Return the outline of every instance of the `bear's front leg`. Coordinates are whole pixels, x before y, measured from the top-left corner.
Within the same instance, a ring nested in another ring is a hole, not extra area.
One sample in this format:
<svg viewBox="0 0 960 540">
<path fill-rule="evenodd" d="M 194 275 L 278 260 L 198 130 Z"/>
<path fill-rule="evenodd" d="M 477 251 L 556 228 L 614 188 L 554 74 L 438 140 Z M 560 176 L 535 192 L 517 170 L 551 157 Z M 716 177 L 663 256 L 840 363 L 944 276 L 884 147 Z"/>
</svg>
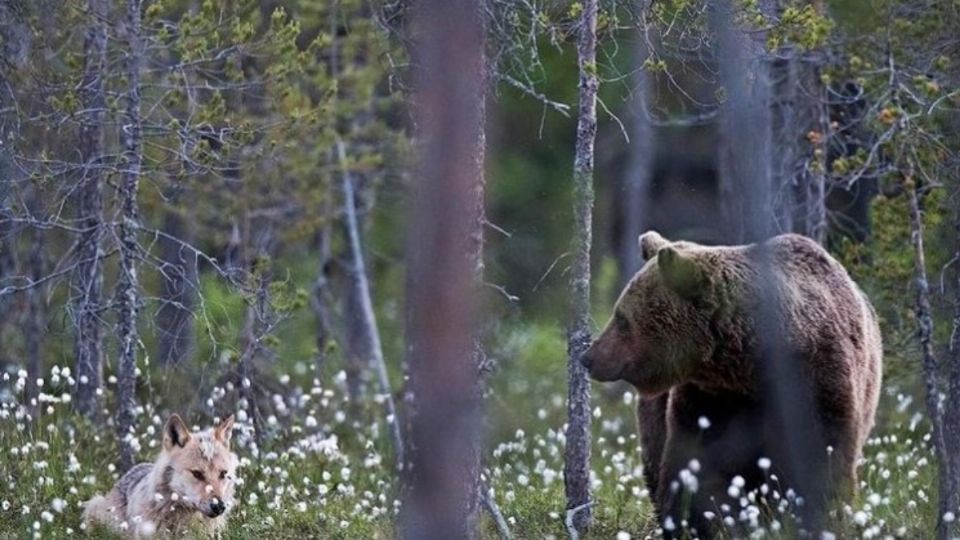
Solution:
<svg viewBox="0 0 960 540">
<path fill-rule="evenodd" d="M 667 435 L 667 407 L 669 396 L 669 391 L 654 397 L 638 397 L 637 416 L 641 455 L 643 466 L 644 479 L 651 498 L 656 497 L 664 447 Z"/>
<path fill-rule="evenodd" d="M 657 512 L 665 538 L 678 538 L 693 537 L 707 539 L 715 537 L 714 525 L 704 514 L 709 511 L 716 513 L 716 503 L 723 489 L 723 482 L 714 465 L 702 450 L 699 433 L 686 431 L 680 426 L 670 424 L 668 428 L 668 434 L 664 445 L 656 493 L 654 499 Z"/>
</svg>

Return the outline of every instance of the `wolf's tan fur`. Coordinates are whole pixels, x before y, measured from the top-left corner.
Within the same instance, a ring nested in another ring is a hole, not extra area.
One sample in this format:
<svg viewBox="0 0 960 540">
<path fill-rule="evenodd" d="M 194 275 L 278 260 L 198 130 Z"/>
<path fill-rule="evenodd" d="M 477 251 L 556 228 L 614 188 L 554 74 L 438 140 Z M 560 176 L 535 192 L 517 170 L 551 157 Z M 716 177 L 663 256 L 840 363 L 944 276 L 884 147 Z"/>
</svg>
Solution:
<svg viewBox="0 0 960 540">
<path fill-rule="evenodd" d="M 188 531 L 205 531 L 213 535 L 222 530 L 233 501 L 238 459 L 229 449 L 233 420 L 232 416 L 213 429 L 191 433 L 178 415 L 174 414 L 167 420 L 163 434 L 163 447 L 155 462 L 139 464 L 126 473 L 108 494 L 94 497 L 85 504 L 84 523 L 89 527 L 100 524 L 128 538 L 141 538 L 156 535 L 181 535 Z"/>
</svg>

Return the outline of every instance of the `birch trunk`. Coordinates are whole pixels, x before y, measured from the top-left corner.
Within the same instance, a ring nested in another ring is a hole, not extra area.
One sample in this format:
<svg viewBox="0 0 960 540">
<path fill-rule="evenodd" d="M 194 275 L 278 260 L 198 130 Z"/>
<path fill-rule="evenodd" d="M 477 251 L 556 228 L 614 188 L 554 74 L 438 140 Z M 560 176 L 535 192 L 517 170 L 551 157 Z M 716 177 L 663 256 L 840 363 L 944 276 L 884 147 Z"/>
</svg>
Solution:
<svg viewBox="0 0 960 540">
<path fill-rule="evenodd" d="M 128 51 L 125 76 L 128 82 L 125 117 L 122 126 L 125 148 L 120 190 L 121 220 L 118 233 L 119 238 L 121 269 L 117 290 L 119 305 L 118 327 L 119 337 L 117 434 L 120 444 L 120 469 L 122 473 L 135 465 L 136 447 L 132 444 L 136 419 L 137 347 L 139 339 L 137 325 L 140 300 L 137 263 L 139 246 L 137 237 L 139 225 L 138 190 L 142 163 L 141 148 L 141 121 L 140 110 L 141 102 L 140 75 L 143 52 L 141 42 L 141 0 L 128 0 L 126 27 Z"/>
<path fill-rule="evenodd" d="M 401 424 L 395 403 L 383 352 L 379 330 L 373 306 L 360 237 L 359 225 L 357 217 L 353 178 L 347 167 L 346 149 L 342 140 L 336 142 L 338 159 L 341 169 L 344 197 L 345 221 L 350 249 L 350 279 L 353 295 L 358 301 L 358 327 L 362 332 L 363 349 L 368 356 L 367 363 L 375 369 L 380 392 L 385 411 L 385 418 L 391 436 L 397 471 L 402 470 L 405 462 L 405 448 L 401 431 Z"/>
<path fill-rule="evenodd" d="M 83 164 L 78 192 L 78 209 L 79 227 L 83 229 L 77 245 L 77 263 L 72 275 L 71 311 L 75 334 L 74 338 L 76 386 L 74 392 L 74 403 L 78 411 L 90 418 L 99 415 L 103 377 L 100 317 L 103 280 L 101 258 L 101 242 L 103 231 L 103 163 L 105 94 L 104 90 L 107 38 L 107 4 L 105 0 L 87 0 L 89 22 L 84 45 L 84 71 L 81 86 L 83 108 L 87 113 L 81 122 L 79 146 Z"/>
<path fill-rule="evenodd" d="M 596 61 L 596 30 L 598 7 L 597 0 L 585 0 L 581 14 L 578 43 L 579 95 L 578 119 L 573 178 L 573 209 L 574 225 L 572 250 L 571 301 L 571 318 L 568 330 L 568 387 L 566 441 L 564 460 L 564 478 L 568 524 L 571 536 L 584 533 L 591 524 L 590 493 L 591 414 L 590 385 L 587 372 L 580 362 L 580 358 L 591 342 L 590 294 L 591 269 L 590 260 L 592 229 L 594 146 L 597 128 L 596 105 L 599 84 Z"/>
<path fill-rule="evenodd" d="M 469 218 L 471 222 L 467 248 L 469 264 L 473 271 L 473 294 L 479 298 L 485 279 L 484 247 L 486 222 L 485 203 L 486 114 L 487 64 L 485 52 L 481 46 L 481 57 L 479 63 L 482 75 L 476 91 L 474 142 L 471 155 L 472 186 L 470 196 Z M 479 429 L 473 433 L 474 439 L 470 450 L 473 454 L 468 462 L 473 467 L 464 478 L 468 495 L 466 501 L 467 531 L 470 538 L 476 537 L 481 505 L 485 506 L 496 521 L 499 509 L 493 497 L 485 497 L 485 487 L 481 477 L 481 459 L 482 437 Z M 482 415 L 485 383 L 483 377 L 489 370 L 481 331 L 476 324 L 473 331 L 472 366 L 477 375 L 473 398 L 479 405 L 478 415 Z M 482 33 L 486 34 L 482 10 L 479 14 Z M 504 523 L 496 522 L 502 538 L 505 530 Z"/>
</svg>

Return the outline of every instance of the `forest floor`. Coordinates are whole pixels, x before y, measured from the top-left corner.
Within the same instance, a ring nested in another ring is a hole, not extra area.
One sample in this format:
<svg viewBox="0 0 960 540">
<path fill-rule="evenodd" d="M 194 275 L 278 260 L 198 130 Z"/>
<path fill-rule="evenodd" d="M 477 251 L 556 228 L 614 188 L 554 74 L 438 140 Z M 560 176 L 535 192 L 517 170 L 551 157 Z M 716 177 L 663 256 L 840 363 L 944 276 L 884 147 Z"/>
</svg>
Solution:
<svg viewBox="0 0 960 540">
<path fill-rule="evenodd" d="M 259 459 L 253 453 L 248 421 L 234 436 L 234 446 L 243 461 L 238 475 L 243 478 L 224 538 L 328 538 L 361 539 L 394 537 L 393 521 L 399 508 L 388 440 L 378 407 L 372 401 L 368 410 L 352 410 L 347 401 L 345 378 L 341 371 L 321 386 L 307 374 L 289 377 L 289 390 L 265 427 L 267 433 Z M 563 339 L 554 327 L 514 328 L 502 336 L 501 367 L 493 377 L 489 395 L 485 463 L 488 482 L 515 538 L 565 538 L 562 467 L 565 382 Z M 74 414 L 63 394 L 69 392 L 68 375 L 56 367 L 45 376 L 39 420 L 29 424 L 15 399 L 18 394 L 16 375 L 0 383 L 0 538 L 93 536 L 80 529 L 81 503 L 95 493 L 110 489 L 118 475 L 110 464 L 118 461 L 112 427 L 95 428 Z M 924 440 L 925 426 L 911 399 L 888 390 L 883 397 L 882 413 L 860 470 L 861 486 L 856 500 L 836 511 L 831 527 L 839 538 L 928 538 L 935 519 L 935 462 Z M 632 390 L 614 385 L 595 385 L 593 469 L 596 504 L 590 538 L 643 538 L 655 532 L 649 496 L 644 488 L 634 417 L 635 398 Z M 159 447 L 161 427 L 170 405 L 159 400 L 146 405 L 141 418 L 141 459 L 152 459 Z M 731 498 L 731 519 L 751 522 L 751 502 Z M 762 518 L 760 538 L 791 537 L 790 532 Z M 483 537 L 498 537 L 492 521 L 484 514 Z"/>
</svg>

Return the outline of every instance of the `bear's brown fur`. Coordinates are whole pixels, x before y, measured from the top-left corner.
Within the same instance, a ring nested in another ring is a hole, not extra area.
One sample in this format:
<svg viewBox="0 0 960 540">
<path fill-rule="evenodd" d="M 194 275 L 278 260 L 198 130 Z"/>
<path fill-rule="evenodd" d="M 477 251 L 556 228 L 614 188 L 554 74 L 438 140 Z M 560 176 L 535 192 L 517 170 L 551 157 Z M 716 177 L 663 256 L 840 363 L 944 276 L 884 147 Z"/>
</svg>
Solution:
<svg viewBox="0 0 960 540">
<path fill-rule="evenodd" d="M 593 378 L 601 381 L 626 380 L 641 392 L 638 413 L 645 478 L 668 536 L 685 522 L 703 537 L 710 537 L 722 516 L 722 503 L 730 504 L 735 520 L 742 505 L 727 491 L 733 477 L 743 477 L 742 495 L 765 484 L 770 491 L 795 490 L 804 499 L 797 512 L 814 528 L 825 505 L 836 496 L 849 495 L 856 487 L 856 465 L 874 420 L 881 379 L 882 349 L 880 332 L 872 306 L 841 265 L 812 240 L 793 234 L 777 236 L 759 245 L 710 247 L 688 242 L 671 242 L 652 231 L 639 238 L 646 263 L 622 292 L 610 322 L 581 359 Z M 759 468 L 760 457 L 773 462 L 769 471 Z M 682 473 L 690 492 L 679 479 Z"/>
</svg>

